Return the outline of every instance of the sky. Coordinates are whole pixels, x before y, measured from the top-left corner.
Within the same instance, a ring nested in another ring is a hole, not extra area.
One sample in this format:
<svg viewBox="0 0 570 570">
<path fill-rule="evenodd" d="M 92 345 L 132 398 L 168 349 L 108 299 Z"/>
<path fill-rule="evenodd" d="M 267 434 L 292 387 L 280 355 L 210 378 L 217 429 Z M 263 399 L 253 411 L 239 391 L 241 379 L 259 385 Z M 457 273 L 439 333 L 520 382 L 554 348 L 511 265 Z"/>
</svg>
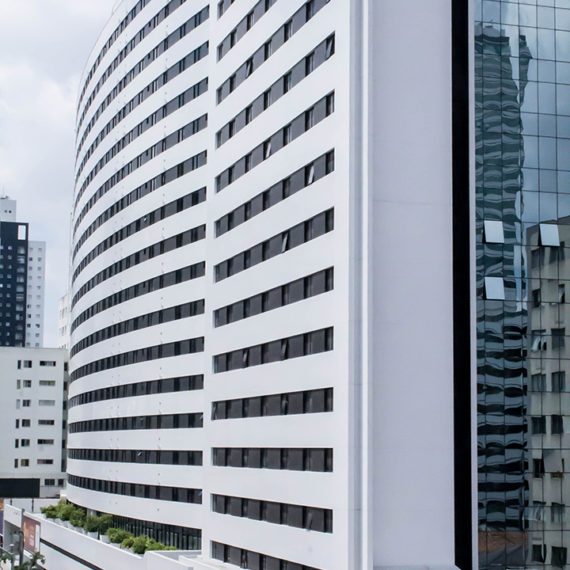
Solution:
<svg viewBox="0 0 570 570">
<path fill-rule="evenodd" d="M 17 200 L 18 221 L 30 222 L 30 240 L 47 241 L 44 347 L 57 346 L 57 308 L 59 298 L 65 294 L 68 282 L 69 232 L 74 173 L 75 113 L 79 80 L 89 54 L 118 0 L 0 0 L 0 191 Z"/>
</svg>

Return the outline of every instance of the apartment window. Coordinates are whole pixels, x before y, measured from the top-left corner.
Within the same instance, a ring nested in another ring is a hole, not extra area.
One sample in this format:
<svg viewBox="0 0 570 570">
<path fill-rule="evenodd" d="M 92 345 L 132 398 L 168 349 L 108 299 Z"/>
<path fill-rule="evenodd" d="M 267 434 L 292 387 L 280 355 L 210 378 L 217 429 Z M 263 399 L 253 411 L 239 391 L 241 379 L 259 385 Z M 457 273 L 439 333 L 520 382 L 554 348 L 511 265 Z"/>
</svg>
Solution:
<svg viewBox="0 0 570 570">
<path fill-rule="evenodd" d="M 542 544 L 536 544 L 532 546 L 532 562 L 539 562 L 544 563 L 546 556 L 546 545 Z"/>
<path fill-rule="evenodd" d="M 29 467 L 29 459 L 21 459 L 20 462 L 20 466 L 23 467 Z"/>
<path fill-rule="evenodd" d="M 52 445 L 54 444 L 54 440 L 52 439 L 38 439 L 37 441 L 38 445 Z"/>
<path fill-rule="evenodd" d="M 29 419 L 22 419 L 22 427 L 30 427 L 31 425 L 31 420 Z"/>
<path fill-rule="evenodd" d="M 52 465 L 54 464 L 54 460 L 52 459 L 38 459 L 37 462 L 38 465 Z"/>
<path fill-rule="evenodd" d="M 552 373 L 552 392 L 565 392 L 565 371 L 558 371 Z"/>
<path fill-rule="evenodd" d="M 288 20 L 284 25 L 284 42 L 288 41 L 291 37 L 292 35 L 292 20 Z"/>
<path fill-rule="evenodd" d="M 545 255 L 544 249 L 543 248 L 539 248 L 531 251 L 531 267 L 533 268 L 537 268 L 543 265 L 544 265 Z"/>
<path fill-rule="evenodd" d="M 38 406 L 55 406 L 55 400 L 39 400 L 38 404 L 40 405 Z"/>
<path fill-rule="evenodd" d="M 334 53 L 335 49 L 335 36 L 333 35 L 326 39 L 325 53 L 326 55 L 325 56 L 327 59 L 331 57 Z"/>
<path fill-rule="evenodd" d="M 293 73 L 289 72 L 283 76 L 283 92 L 286 93 L 292 88 L 292 74 Z"/>
<path fill-rule="evenodd" d="M 551 418 L 551 433 L 559 435 L 564 433 L 563 421 L 563 417 L 560 415 L 552 415 Z"/>
<path fill-rule="evenodd" d="M 539 330 L 533 330 L 532 332 L 531 351 L 543 351 L 547 349 L 546 330 L 541 329 Z"/>
<path fill-rule="evenodd" d="M 305 57 L 305 75 L 309 75 L 314 69 L 314 52 Z"/>
<path fill-rule="evenodd" d="M 533 374 L 531 377 L 531 385 L 532 391 L 537 392 L 546 392 L 546 374 Z"/>
<path fill-rule="evenodd" d="M 56 382 L 52 380 L 40 380 L 39 383 L 40 386 L 55 386 L 56 384 Z"/>
<path fill-rule="evenodd" d="M 560 523 L 564 522 L 565 518 L 565 504 L 553 502 L 551 506 L 551 521 L 554 523 Z"/>
<path fill-rule="evenodd" d="M 52 426 L 55 425 L 55 420 L 49 419 L 39 419 L 38 421 L 38 425 L 48 426 Z"/>
<path fill-rule="evenodd" d="M 552 546 L 552 551 L 551 562 L 553 566 L 558 567 L 564 567 L 567 563 L 567 547 L 562 547 Z"/>
<path fill-rule="evenodd" d="M 55 367 L 56 365 L 56 361 L 40 361 L 39 365 L 42 367 Z"/>
<path fill-rule="evenodd" d="M 540 478 L 544 476 L 545 472 L 544 460 L 542 458 L 538 459 L 533 459 L 533 476 L 536 478 Z"/>
<path fill-rule="evenodd" d="M 540 307 L 541 303 L 541 291 L 540 289 L 536 289 L 532 291 L 533 306 L 536 308 L 536 307 Z"/>
<path fill-rule="evenodd" d="M 25 407 L 30 407 L 31 405 L 31 400 L 27 399 L 23 400 L 22 401 L 22 406 Z"/>
<path fill-rule="evenodd" d="M 29 447 L 30 445 L 30 440 L 28 439 L 21 439 L 20 442 L 21 447 Z"/>
<path fill-rule="evenodd" d="M 559 349 L 563 349 L 565 346 L 565 328 L 552 328 L 552 347 L 554 350 Z"/>
<path fill-rule="evenodd" d="M 539 435 L 546 434 L 546 417 L 544 416 L 532 417 L 531 416 L 532 434 Z"/>
<path fill-rule="evenodd" d="M 47 486 L 55 486 L 55 479 L 45 479 L 44 481 L 44 485 Z"/>
<path fill-rule="evenodd" d="M 565 303 L 565 284 L 559 284 L 558 287 L 558 302 L 562 304 L 563 303 Z"/>
<path fill-rule="evenodd" d="M 23 363 L 23 368 L 32 368 L 32 361 L 30 360 L 24 360 Z"/>
</svg>

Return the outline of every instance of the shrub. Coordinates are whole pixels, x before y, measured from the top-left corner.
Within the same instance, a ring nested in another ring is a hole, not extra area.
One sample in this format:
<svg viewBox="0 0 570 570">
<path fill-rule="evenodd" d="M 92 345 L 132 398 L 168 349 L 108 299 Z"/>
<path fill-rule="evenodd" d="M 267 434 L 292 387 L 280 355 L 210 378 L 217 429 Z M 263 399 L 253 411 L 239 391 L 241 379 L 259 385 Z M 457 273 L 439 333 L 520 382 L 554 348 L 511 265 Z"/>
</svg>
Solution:
<svg viewBox="0 0 570 570">
<path fill-rule="evenodd" d="M 148 541 L 147 546 L 147 550 L 163 550 L 166 548 L 164 544 L 160 542 L 159 542 L 152 538 L 151 537 Z"/>
<path fill-rule="evenodd" d="M 132 549 L 133 547 L 133 552 L 137 554 L 144 554 L 144 553 L 147 549 L 149 539 L 146 536 L 143 535 L 136 537 L 133 542 Z"/>
<path fill-rule="evenodd" d="M 110 542 L 120 544 L 125 538 L 132 537 L 132 533 L 121 529 L 113 528 L 109 528 L 107 532 Z"/>
<path fill-rule="evenodd" d="M 86 511 L 81 508 L 75 507 L 71 513 L 69 520 L 74 527 L 82 527 L 85 521 L 86 515 Z"/>
<path fill-rule="evenodd" d="M 98 517 L 94 515 L 87 515 L 87 516 L 84 521 L 83 527 L 85 531 L 90 532 L 96 532 L 99 530 L 99 526 L 100 522 Z"/>
<path fill-rule="evenodd" d="M 53 519 L 57 518 L 57 507 L 54 505 L 50 505 L 47 507 L 43 507 L 40 509 L 42 513 L 43 514 L 49 519 Z"/>
<path fill-rule="evenodd" d="M 56 508 L 56 518 L 62 519 L 61 518 L 62 511 L 68 504 L 66 500 L 66 499 L 61 498 L 58 502 L 55 508 Z"/>
<path fill-rule="evenodd" d="M 74 513 L 75 509 L 74 505 L 68 503 L 64 505 L 60 508 L 59 514 L 59 518 L 64 521 L 69 521 L 72 514 Z"/>
<path fill-rule="evenodd" d="M 113 516 L 109 514 L 104 514 L 99 517 L 98 518 L 99 525 L 98 529 L 101 534 L 105 534 L 110 527 L 112 526 L 113 522 Z"/>
<path fill-rule="evenodd" d="M 135 540 L 133 536 L 130 536 L 126 538 L 121 542 L 121 547 L 124 548 L 132 548 Z"/>
</svg>

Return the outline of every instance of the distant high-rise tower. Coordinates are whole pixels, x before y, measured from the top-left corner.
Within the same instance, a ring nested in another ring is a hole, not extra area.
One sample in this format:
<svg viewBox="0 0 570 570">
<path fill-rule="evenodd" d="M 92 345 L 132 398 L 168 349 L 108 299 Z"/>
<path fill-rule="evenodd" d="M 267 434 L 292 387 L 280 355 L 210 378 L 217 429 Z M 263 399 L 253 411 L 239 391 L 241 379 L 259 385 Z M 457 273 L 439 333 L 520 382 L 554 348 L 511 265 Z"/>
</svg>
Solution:
<svg viewBox="0 0 570 570">
<path fill-rule="evenodd" d="M 4 196 L 0 198 L 0 346 L 19 347 L 17 346 L 38 347 L 43 346 L 44 285 L 45 277 L 45 242 L 33 241 L 29 240 L 29 224 L 17 221 L 16 201 Z"/>
</svg>

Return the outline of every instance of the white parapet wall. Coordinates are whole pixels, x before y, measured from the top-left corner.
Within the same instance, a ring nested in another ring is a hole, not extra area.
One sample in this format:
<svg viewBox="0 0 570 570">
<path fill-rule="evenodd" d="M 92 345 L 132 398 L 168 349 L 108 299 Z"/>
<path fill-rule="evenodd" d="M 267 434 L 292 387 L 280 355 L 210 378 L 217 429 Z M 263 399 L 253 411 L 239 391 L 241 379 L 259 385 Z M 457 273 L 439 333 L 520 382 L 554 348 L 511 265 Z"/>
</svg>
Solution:
<svg viewBox="0 0 570 570">
<path fill-rule="evenodd" d="M 198 551 L 150 551 L 141 556 L 127 549 L 120 548 L 118 544 L 111 544 L 90 536 L 64 522 L 47 519 L 43 515 L 24 512 L 26 516 L 36 521 L 40 526 L 40 552 L 45 558 L 44 567 L 49 570 L 83 570 L 87 567 L 93 570 L 196 570 L 222 568 L 227 567 L 222 564 L 204 564 L 196 559 L 202 554 Z M 5 505 L 4 516 L 4 535 L 9 539 L 5 543 L 7 549 L 17 550 L 17 537 L 21 528 L 22 509 L 11 505 Z"/>
</svg>

